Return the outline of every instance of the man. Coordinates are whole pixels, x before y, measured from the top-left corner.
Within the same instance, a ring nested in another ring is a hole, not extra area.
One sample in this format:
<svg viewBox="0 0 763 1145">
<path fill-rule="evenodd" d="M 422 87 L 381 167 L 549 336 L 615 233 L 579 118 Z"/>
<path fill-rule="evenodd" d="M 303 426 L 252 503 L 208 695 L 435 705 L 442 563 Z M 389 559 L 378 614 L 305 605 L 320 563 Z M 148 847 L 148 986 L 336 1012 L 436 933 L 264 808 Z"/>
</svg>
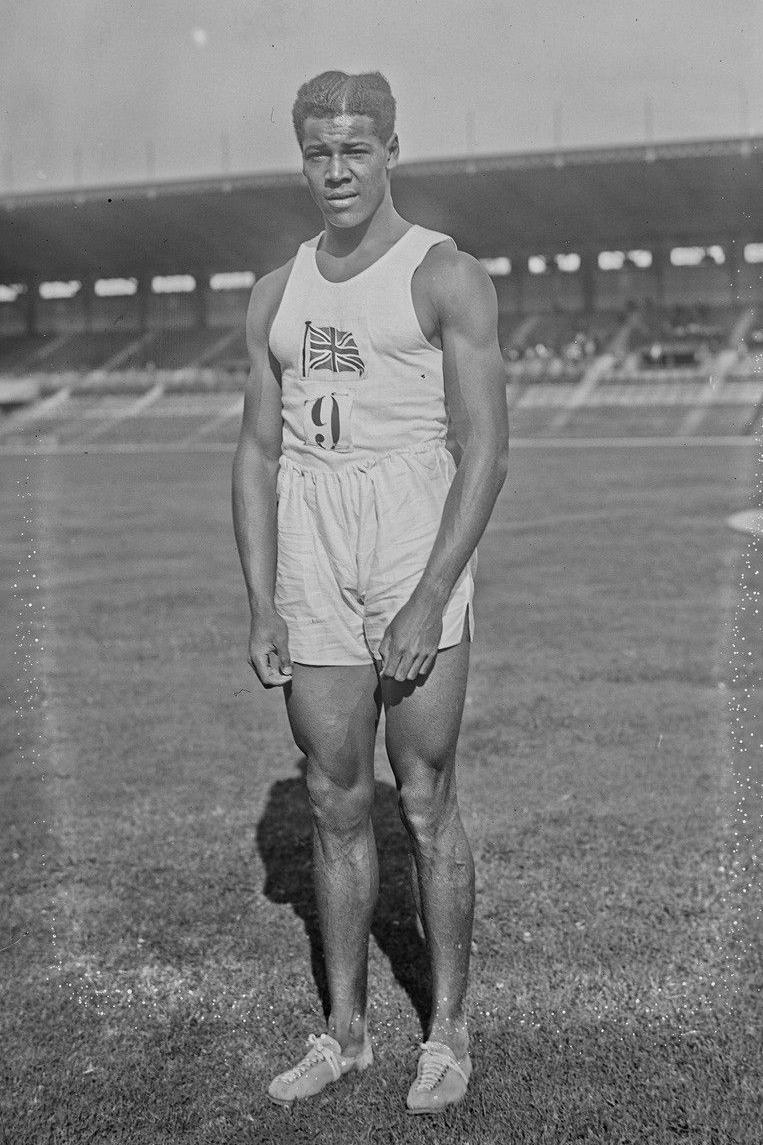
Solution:
<svg viewBox="0 0 763 1145">
<path fill-rule="evenodd" d="M 383 75 L 326 72 L 301 87 L 292 112 L 306 180 L 326 227 L 289 262 L 255 284 L 247 321 L 251 368 L 233 474 L 234 525 L 251 607 L 250 662 L 264 687 L 284 686 L 288 716 L 296 743 L 307 758 L 307 783 L 314 824 L 314 879 L 331 1005 L 326 1032 L 308 1037 L 309 1053 L 270 1084 L 269 1096 L 283 1105 L 314 1095 L 352 1069 L 363 1070 L 374 1060 L 366 1022 L 367 946 L 378 885 L 377 855 L 371 822 L 374 741 L 382 704 L 386 714 L 386 745 L 412 850 L 412 889 L 431 959 L 433 1004 L 430 1025 L 407 1101 L 410 1112 L 436 1112 L 463 1098 L 471 1070 L 465 1005 L 474 905 L 474 866 L 456 802 L 455 753 L 464 700 L 472 626 L 473 556 L 506 475 L 508 434 L 504 371 L 497 341 L 497 307 L 493 286 L 481 266 L 445 236 L 408 223 L 394 210 L 389 177 L 398 160 L 394 99 Z M 450 426 L 459 448 L 445 444 Z"/>
</svg>

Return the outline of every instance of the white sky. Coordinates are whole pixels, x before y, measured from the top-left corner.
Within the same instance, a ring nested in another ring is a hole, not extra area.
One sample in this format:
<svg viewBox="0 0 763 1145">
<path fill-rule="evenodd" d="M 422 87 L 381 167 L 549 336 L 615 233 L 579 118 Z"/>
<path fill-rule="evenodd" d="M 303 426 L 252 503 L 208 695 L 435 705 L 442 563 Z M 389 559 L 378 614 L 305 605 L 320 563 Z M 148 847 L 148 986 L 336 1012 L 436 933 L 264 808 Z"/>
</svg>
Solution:
<svg viewBox="0 0 763 1145">
<path fill-rule="evenodd" d="M 546 0 L 169 0 L 24 0 L 0 5 L 0 190 L 144 179 L 153 153 L 156 178 L 220 173 L 228 154 L 231 171 L 296 169 L 299 161 L 289 114 L 297 86 L 311 75 L 333 66 L 352 71 L 378 68 L 388 76 L 398 101 L 398 126 L 404 159 L 541 149 L 551 146 L 557 130 L 565 147 L 643 141 L 651 119 L 654 139 L 713 137 L 763 131 L 763 2 L 757 0 L 580 0 L 575 4 Z"/>
</svg>

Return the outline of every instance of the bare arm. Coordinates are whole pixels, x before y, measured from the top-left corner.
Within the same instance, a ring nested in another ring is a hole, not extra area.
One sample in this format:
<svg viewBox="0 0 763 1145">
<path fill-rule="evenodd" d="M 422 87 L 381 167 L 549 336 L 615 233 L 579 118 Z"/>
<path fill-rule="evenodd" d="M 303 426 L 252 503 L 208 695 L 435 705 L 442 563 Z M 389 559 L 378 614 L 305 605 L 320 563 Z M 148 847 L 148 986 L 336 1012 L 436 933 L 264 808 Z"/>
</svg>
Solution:
<svg viewBox="0 0 763 1145">
<path fill-rule="evenodd" d="M 282 435 L 281 395 L 279 369 L 268 348 L 269 329 L 282 289 L 278 271 L 255 285 L 247 317 L 247 338 L 251 367 L 246 387 L 241 430 L 233 464 L 232 485 L 233 524 L 251 611 L 249 651 L 250 663 L 265 687 L 282 685 L 290 678 L 291 672 L 286 624 L 275 611 L 274 598 L 277 551 L 277 510 L 276 487 Z"/>
<path fill-rule="evenodd" d="M 507 472 L 508 432 L 505 373 L 497 339 L 497 307 L 494 288 L 480 264 L 468 255 L 443 248 L 438 257 L 432 279 L 433 298 L 440 321 L 446 397 L 462 451 L 460 462 L 446 500 L 437 536 L 421 579 L 410 600 L 391 622 L 380 645 L 384 674 L 403 681 L 427 672 L 433 663 L 442 630 L 442 614 L 450 594 L 485 529 Z"/>
</svg>

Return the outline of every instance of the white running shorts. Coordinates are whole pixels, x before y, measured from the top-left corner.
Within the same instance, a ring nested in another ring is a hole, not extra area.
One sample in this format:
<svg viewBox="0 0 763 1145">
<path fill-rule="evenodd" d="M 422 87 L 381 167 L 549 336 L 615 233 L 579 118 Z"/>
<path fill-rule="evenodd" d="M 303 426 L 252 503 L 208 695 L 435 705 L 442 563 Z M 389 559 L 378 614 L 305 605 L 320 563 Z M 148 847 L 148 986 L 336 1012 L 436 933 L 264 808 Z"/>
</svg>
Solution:
<svg viewBox="0 0 763 1145">
<path fill-rule="evenodd" d="M 439 527 L 443 506 L 455 472 L 454 460 L 443 444 L 429 443 L 421 449 L 388 454 L 333 471 L 304 468 L 282 456 L 278 477 L 278 547 L 275 607 L 287 624 L 292 660 L 309 665 L 365 665 L 378 657 L 378 646 L 390 621 L 411 596 L 423 573 Z M 466 614 L 472 639 L 475 554 L 459 577 L 444 611 L 440 649 L 460 643 Z"/>
</svg>

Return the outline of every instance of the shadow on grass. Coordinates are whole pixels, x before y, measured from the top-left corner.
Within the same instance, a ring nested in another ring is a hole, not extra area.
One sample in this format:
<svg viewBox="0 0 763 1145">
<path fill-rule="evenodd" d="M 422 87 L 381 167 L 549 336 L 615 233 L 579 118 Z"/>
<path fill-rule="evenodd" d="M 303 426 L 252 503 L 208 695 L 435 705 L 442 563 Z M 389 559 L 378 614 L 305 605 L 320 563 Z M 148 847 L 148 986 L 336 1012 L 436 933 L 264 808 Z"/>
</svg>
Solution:
<svg viewBox="0 0 763 1145">
<path fill-rule="evenodd" d="M 414 906 L 409 885 L 409 855 L 408 840 L 398 814 L 397 793 L 394 786 L 376 780 L 373 823 L 379 854 L 379 895 L 371 929 L 375 941 L 389 960 L 394 977 L 408 995 L 425 1033 L 431 1006 L 431 983 L 426 947 L 418 932 Z M 302 757 L 298 763 L 300 775 L 273 783 L 257 831 L 258 849 L 266 870 L 265 895 L 274 903 L 290 904 L 303 923 L 310 945 L 312 973 L 326 1017 L 330 1006 L 312 874 L 312 822 L 305 781 L 306 761 Z"/>
</svg>

